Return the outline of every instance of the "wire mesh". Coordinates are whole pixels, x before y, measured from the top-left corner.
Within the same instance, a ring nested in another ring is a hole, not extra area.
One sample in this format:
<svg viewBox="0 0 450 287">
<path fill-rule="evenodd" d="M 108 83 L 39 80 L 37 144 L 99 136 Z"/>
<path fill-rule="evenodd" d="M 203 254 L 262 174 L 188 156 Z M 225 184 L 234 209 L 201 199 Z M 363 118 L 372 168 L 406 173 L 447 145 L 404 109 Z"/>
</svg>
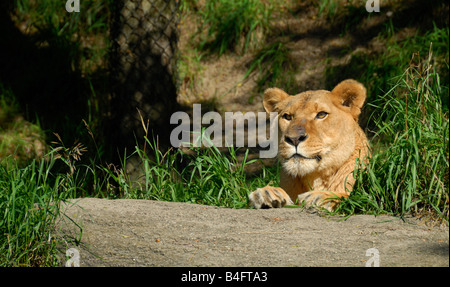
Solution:
<svg viewBox="0 0 450 287">
<path fill-rule="evenodd" d="M 148 120 L 148 139 L 158 136 L 159 143 L 169 143 L 170 116 L 177 109 L 176 68 L 177 44 L 178 40 L 179 0 L 114 0 L 112 4 L 111 31 L 111 57 L 110 61 L 111 69 L 111 86 L 112 90 L 110 102 L 111 106 L 110 112 L 113 137 L 116 145 L 124 147 L 133 148 L 137 143 L 141 143 L 146 133 L 142 123 L 146 126 Z"/>
</svg>

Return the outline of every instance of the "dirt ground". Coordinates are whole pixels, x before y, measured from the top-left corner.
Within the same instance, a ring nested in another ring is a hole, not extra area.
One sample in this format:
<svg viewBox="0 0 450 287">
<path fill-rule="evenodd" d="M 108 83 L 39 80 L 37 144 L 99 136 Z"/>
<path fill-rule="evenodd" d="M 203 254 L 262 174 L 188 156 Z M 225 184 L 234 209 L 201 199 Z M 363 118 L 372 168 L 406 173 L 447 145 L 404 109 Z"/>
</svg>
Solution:
<svg viewBox="0 0 450 287">
<path fill-rule="evenodd" d="M 67 244 L 60 249 L 76 248 L 79 252 L 79 266 L 119 266 L 134 267 L 138 266 L 181 267 L 238 267 L 249 266 L 254 267 L 311 266 L 346 266 L 365 267 L 367 260 L 376 261 L 374 253 L 366 255 L 367 249 L 376 248 L 379 256 L 379 266 L 449 266 L 449 226 L 430 227 L 414 218 L 408 218 L 405 222 L 399 218 L 387 216 L 356 215 L 342 221 L 342 218 L 325 216 L 317 211 L 292 208 L 262 210 L 246 209 L 232 209 L 184 203 L 164 202 L 141 200 L 112 200 L 85 198 L 74 200 L 62 208 L 58 232 Z M 82 226 L 81 243 L 76 245 L 73 238 L 79 238 L 80 232 L 69 218 Z"/>
<path fill-rule="evenodd" d="M 271 24 L 271 31 L 266 40 L 266 45 L 278 41 L 284 43 L 289 50 L 289 60 L 295 69 L 291 71 L 294 75 L 295 83 L 294 87 L 280 87 L 292 95 L 307 90 L 327 89 L 326 67 L 343 66 L 347 65 L 355 54 L 362 53 L 368 54 L 383 51 L 385 45 L 376 37 L 367 36 L 369 30 L 377 30 L 382 23 L 387 20 L 386 12 L 391 8 L 383 7 L 384 12 L 363 21 L 353 28 L 359 32 L 355 34 L 337 31 L 336 26 L 342 26 L 341 22 L 331 23 L 325 16 L 319 17 L 319 8 L 316 1 L 281 1 L 275 10 Z M 202 103 L 205 109 L 211 108 L 208 103 L 218 112 L 231 111 L 247 112 L 264 111 L 262 103 L 262 92 L 258 91 L 257 81 L 258 73 L 253 72 L 246 78 L 250 63 L 257 53 L 257 49 L 251 49 L 243 53 L 226 53 L 221 56 L 204 54 L 198 65 L 190 64 L 190 72 L 182 79 L 177 101 L 183 106 L 191 107 L 193 103 Z M 191 34 L 198 29 L 199 19 L 188 13 L 180 22 L 180 36 L 179 47 L 184 62 L 195 62 L 192 58 L 199 57 L 191 51 L 197 50 Z M 415 33 L 415 29 L 404 29 L 399 32 L 399 37 L 406 37 Z M 186 61 L 183 57 L 191 58 Z"/>
</svg>

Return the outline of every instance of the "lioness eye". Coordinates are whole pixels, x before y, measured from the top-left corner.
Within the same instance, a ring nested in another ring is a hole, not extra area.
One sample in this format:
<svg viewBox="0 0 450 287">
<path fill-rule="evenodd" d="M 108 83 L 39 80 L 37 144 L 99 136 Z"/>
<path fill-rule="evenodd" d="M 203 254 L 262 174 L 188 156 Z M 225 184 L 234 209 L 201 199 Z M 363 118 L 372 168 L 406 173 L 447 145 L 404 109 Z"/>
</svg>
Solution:
<svg viewBox="0 0 450 287">
<path fill-rule="evenodd" d="M 320 112 L 316 115 L 316 119 L 323 119 L 329 114 L 327 113 L 322 111 Z"/>
<path fill-rule="evenodd" d="M 283 117 L 285 119 L 289 121 L 292 119 L 292 116 L 288 114 L 284 114 Z"/>
</svg>

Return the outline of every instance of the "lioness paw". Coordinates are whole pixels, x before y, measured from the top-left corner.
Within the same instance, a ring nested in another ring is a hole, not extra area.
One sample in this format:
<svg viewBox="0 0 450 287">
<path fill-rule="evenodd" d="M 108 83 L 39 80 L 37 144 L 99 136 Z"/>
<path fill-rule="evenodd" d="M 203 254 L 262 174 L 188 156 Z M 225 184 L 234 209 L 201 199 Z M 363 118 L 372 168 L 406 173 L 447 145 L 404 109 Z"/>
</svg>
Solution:
<svg viewBox="0 0 450 287">
<path fill-rule="evenodd" d="M 294 203 L 289 196 L 282 188 L 276 187 L 267 186 L 263 188 L 259 188 L 251 193 L 249 196 L 249 200 L 250 206 L 258 209 L 263 208 L 279 208 L 288 205 L 293 205 Z"/>
<path fill-rule="evenodd" d="M 340 201 L 331 198 L 335 198 L 335 195 L 329 192 L 323 191 L 311 191 L 300 194 L 298 197 L 298 203 L 300 204 L 304 203 L 305 207 L 318 206 L 319 206 L 328 210 L 329 211 L 334 211 L 338 205 Z"/>
</svg>

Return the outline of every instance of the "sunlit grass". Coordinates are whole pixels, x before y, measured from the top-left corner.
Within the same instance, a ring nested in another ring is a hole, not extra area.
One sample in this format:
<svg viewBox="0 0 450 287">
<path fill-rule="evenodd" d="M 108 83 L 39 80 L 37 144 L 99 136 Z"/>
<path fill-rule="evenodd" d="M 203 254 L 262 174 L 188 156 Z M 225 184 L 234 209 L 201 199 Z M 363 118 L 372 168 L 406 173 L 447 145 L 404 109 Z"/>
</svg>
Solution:
<svg viewBox="0 0 450 287">
<path fill-rule="evenodd" d="M 345 200 L 338 211 L 343 211 L 351 214 L 356 212 L 369 213 L 389 213 L 402 216 L 406 214 L 435 214 L 442 219 L 448 221 L 449 213 L 449 117 L 448 110 L 442 103 L 442 95 L 448 95 L 448 87 L 441 85 L 441 79 L 432 66 L 433 57 L 430 51 L 429 57 L 420 60 L 418 65 L 410 66 L 388 92 L 383 95 L 374 103 L 375 111 L 371 117 L 377 128 L 377 133 L 372 140 L 373 154 L 367 170 L 361 170 L 356 174 L 357 180 L 354 191 L 349 199 Z"/>
</svg>

